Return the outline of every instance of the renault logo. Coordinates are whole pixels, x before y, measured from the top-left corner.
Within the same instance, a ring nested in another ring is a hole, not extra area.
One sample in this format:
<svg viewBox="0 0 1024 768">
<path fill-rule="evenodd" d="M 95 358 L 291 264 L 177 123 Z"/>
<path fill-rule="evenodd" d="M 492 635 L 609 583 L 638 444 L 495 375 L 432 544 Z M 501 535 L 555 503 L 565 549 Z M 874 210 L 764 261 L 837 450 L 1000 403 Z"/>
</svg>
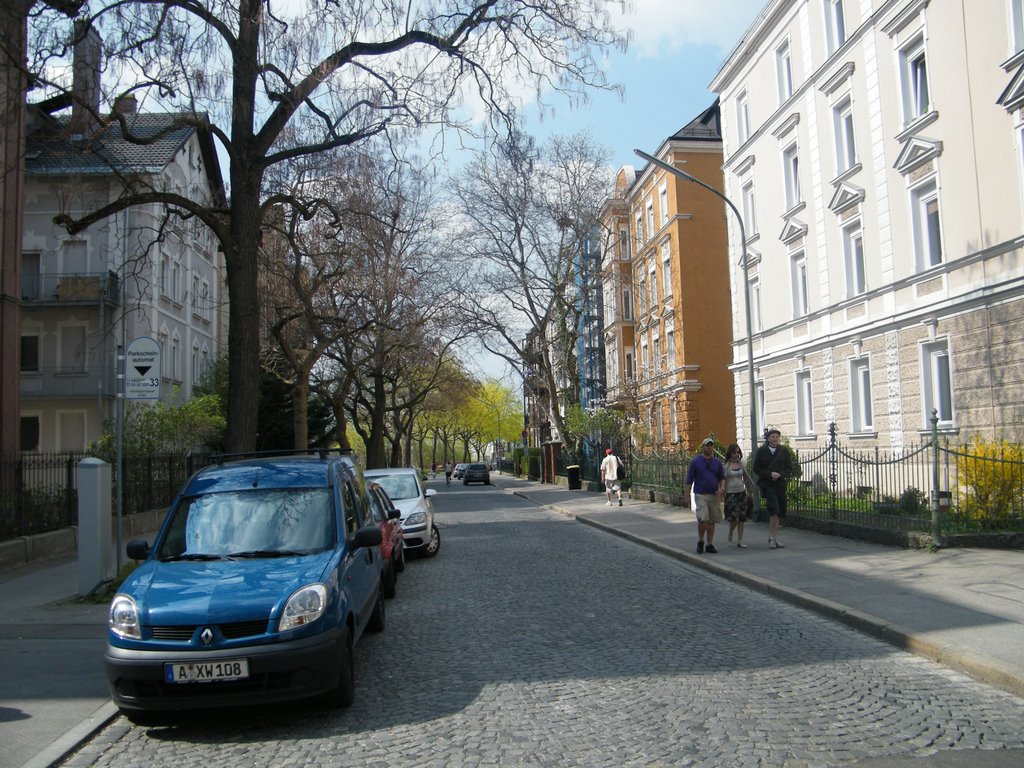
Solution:
<svg viewBox="0 0 1024 768">
<path fill-rule="evenodd" d="M 201 641 L 204 645 L 208 645 L 212 643 L 214 639 L 214 633 L 208 626 L 202 630 L 199 637 Z"/>
</svg>

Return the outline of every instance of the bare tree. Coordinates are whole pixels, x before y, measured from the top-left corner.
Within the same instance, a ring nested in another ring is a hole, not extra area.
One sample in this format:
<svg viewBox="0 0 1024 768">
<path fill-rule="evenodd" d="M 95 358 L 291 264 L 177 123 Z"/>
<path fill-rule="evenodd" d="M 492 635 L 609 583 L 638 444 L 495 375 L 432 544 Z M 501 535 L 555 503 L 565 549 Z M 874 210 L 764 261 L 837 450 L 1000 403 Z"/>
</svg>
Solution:
<svg viewBox="0 0 1024 768">
<path fill-rule="evenodd" d="M 180 116 L 180 122 L 212 130 L 230 163 L 230 204 L 223 210 L 205 207 L 182 195 L 127 185 L 121 199 L 63 223 L 73 233 L 132 205 L 162 202 L 203 220 L 215 233 L 225 254 L 230 304 L 229 349 L 228 450 L 249 450 L 255 443 L 259 368 L 258 321 L 258 251 L 265 210 L 288 199 L 267 184 L 270 171 L 281 163 L 339 148 L 357 146 L 371 137 L 405 129 L 459 124 L 455 110 L 471 97 L 487 110 L 495 125 L 512 125 L 517 88 L 526 84 L 541 98 L 554 91 L 582 99 L 590 87 L 608 87 L 594 54 L 609 46 L 624 46 L 625 38 L 612 27 L 607 7 L 623 5 L 624 0 L 446 0 L 416 4 L 395 0 L 312 0 L 289 17 L 277 0 L 106 0 L 93 3 L 88 17 L 108 41 L 107 85 L 112 93 L 151 99 Z M 53 12 L 33 18 L 39 52 L 59 51 L 59 41 L 69 37 L 67 24 Z M 37 56 L 32 76 L 46 80 L 47 64 Z M 145 143 L 155 137 L 134 137 L 123 119 L 120 128 L 129 139 Z"/>
<path fill-rule="evenodd" d="M 346 308 L 334 322 L 341 331 L 328 355 L 334 364 L 320 373 L 320 385 L 329 399 L 346 412 L 345 423 L 353 427 L 365 443 L 367 467 L 409 463 L 408 445 L 415 416 L 428 394 L 444 379 L 454 360 L 456 347 L 465 333 L 460 320 L 465 314 L 461 292 L 453 287 L 457 273 L 447 256 L 447 243 L 441 236 L 432 179 L 405 163 L 379 156 L 362 155 L 359 165 L 349 164 L 351 190 L 341 229 L 345 238 L 343 250 L 348 267 L 344 279 L 334 283 L 335 304 Z"/>
<path fill-rule="evenodd" d="M 525 377 L 539 381 L 546 395 L 544 408 L 557 436 L 563 434 L 563 408 L 579 400 L 575 353 L 581 293 L 598 289 L 580 268 L 581 260 L 597 239 L 600 205 L 612 187 L 607 151 L 595 144 L 587 134 L 555 138 L 539 149 L 530 137 L 518 134 L 492 154 L 481 154 L 454 185 L 464 218 L 470 223 L 463 238 L 481 266 L 476 272 L 481 294 L 477 314 L 482 344 L 514 365 Z"/>
</svg>

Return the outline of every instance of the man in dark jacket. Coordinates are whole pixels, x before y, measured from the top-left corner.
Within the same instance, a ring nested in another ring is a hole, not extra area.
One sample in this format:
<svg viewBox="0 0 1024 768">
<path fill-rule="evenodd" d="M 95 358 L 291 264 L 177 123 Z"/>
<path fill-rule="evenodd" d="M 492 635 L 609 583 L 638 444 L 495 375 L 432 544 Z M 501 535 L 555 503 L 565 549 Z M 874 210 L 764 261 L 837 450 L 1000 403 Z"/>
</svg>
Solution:
<svg viewBox="0 0 1024 768">
<path fill-rule="evenodd" d="M 792 454 L 786 446 L 780 444 L 780 430 L 771 428 L 767 434 L 767 441 L 759 447 L 755 455 L 752 469 L 765 500 L 769 515 L 770 534 L 768 547 L 772 549 L 784 548 L 777 540 L 777 532 L 780 520 L 786 516 L 786 481 L 793 476 L 795 468 Z"/>
</svg>

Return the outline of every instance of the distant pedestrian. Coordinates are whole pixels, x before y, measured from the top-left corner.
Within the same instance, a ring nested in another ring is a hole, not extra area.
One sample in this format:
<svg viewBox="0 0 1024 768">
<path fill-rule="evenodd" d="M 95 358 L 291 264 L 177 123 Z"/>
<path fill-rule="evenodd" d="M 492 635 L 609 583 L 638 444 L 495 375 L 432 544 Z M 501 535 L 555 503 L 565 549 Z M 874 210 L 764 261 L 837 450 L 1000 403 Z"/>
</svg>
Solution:
<svg viewBox="0 0 1024 768">
<path fill-rule="evenodd" d="M 446 481 L 446 486 L 450 486 L 451 481 L 451 477 L 454 470 L 454 465 L 450 462 L 445 462 L 444 469 Z"/>
<path fill-rule="evenodd" d="M 714 455 L 714 440 L 708 436 L 701 444 L 701 454 L 690 461 L 685 482 L 685 487 L 692 487 L 692 504 L 698 524 L 698 536 L 697 553 L 718 553 L 713 543 L 715 524 L 723 519 L 722 504 L 725 492 L 726 477 L 723 465 Z"/>
<path fill-rule="evenodd" d="M 726 481 L 725 492 L 725 516 L 729 523 L 728 545 L 733 546 L 734 533 L 737 533 L 736 546 L 740 548 L 748 548 L 743 540 L 745 523 L 747 521 L 748 501 L 752 496 L 753 483 L 742 463 L 743 452 L 739 445 L 734 443 L 727 448 L 724 463 Z"/>
<path fill-rule="evenodd" d="M 621 482 L 619 478 L 619 470 L 621 463 L 619 459 L 614 453 L 612 447 L 605 450 L 605 456 L 601 463 L 600 469 L 600 473 L 606 489 L 607 506 L 612 506 L 612 493 L 616 495 L 618 502 L 618 507 L 623 505 L 621 494 Z"/>
<path fill-rule="evenodd" d="M 777 538 L 777 533 L 781 520 L 785 518 L 787 510 L 786 494 L 787 480 L 794 475 L 795 465 L 792 455 L 788 448 L 780 443 L 781 435 L 779 429 L 769 429 L 766 442 L 757 449 L 753 464 L 753 473 L 758 479 L 759 488 L 764 496 L 769 516 L 769 549 L 784 548 Z"/>
</svg>

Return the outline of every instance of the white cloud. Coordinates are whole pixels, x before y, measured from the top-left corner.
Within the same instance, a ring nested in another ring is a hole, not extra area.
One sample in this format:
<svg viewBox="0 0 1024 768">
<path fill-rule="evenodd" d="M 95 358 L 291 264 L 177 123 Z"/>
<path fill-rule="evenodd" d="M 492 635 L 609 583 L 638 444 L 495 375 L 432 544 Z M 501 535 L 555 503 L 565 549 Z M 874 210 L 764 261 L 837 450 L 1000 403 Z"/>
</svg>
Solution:
<svg viewBox="0 0 1024 768">
<path fill-rule="evenodd" d="M 622 20 L 621 24 L 633 30 L 632 53 L 645 58 L 654 58 L 671 53 L 685 46 L 698 45 L 716 46 L 723 54 L 728 54 L 739 41 L 758 14 L 770 0 L 633 0 L 632 9 Z"/>
</svg>

